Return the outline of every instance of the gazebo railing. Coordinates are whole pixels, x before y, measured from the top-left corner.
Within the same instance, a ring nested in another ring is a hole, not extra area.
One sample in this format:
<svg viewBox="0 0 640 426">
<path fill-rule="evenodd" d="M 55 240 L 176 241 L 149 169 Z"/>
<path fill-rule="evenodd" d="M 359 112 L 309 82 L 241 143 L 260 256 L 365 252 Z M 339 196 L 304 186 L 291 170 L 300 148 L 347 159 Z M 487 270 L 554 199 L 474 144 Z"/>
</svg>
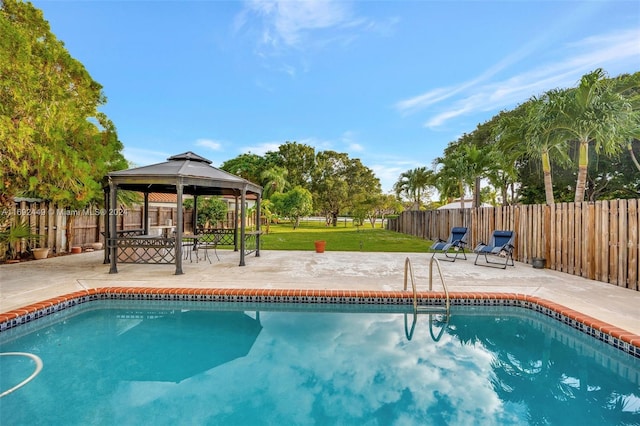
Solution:
<svg viewBox="0 0 640 426">
<path fill-rule="evenodd" d="M 140 236 L 144 234 L 144 229 L 126 229 L 124 230 L 120 230 L 116 231 L 116 236 L 119 238 L 124 238 Z M 115 243 L 115 238 L 107 239 L 104 231 L 100 233 L 105 239 L 106 243 L 106 247 L 104 251 L 104 265 L 109 263 L 110 249 Z"/>
<path fill-rule="evenodd" d="M 235 247 L 235 229 L 219 228 L 201 228 L 197 230 L 197 235 L 211 235 L 211 241 L 214 241 L 214 236 L 218 236 L 217 245 L 220 246 L 231 246 Z M 262 232 L 260 231 L 245 232 L 245 255 L 253 253 L 257 251 L 257 236 Z M 201 237 L 198 241 L 207 241 L 206 237 Z"/>
<path fill-rule="evenodd" d="M 218 246 L 234 246 L 235 242 L 235 229 L 217 228 L 200 228 L 196 231 L 198 235 L 205 235 L 205 237 L 201 237 L 199 241 L 207 241 L 207 236 L 210 235 L 211 241 L 214 241 L 214 237 L 218 235 Z"/>
<path fill-rule="evenodd" d="M 257 251 L 257 236 L 262 233 L 259 231 L 255 231 L 253 232 L 249 232 L 245 233 L 245 255 L 248 255 Z"/>
<path fill-rule="evenodd" d="M 124 230 L 119 230 L 116 232 L 118 237 L 120 238 L 125 237 L 130 237 L 139 236 L 144 234 L 144 229 L 128 229 Z"/>
<path fill-rule="evenodd" d="M 131 236 L 133 237 L 124 237 L 113 239 L 109 239 L 109 246 L 117 245 L 117 261 L 121 263 L 163 264 L 174 264 L 176 259 L 175 254 L 175 246 L 176 242 L 175 238 L 167 237 Z"/>
</svg>

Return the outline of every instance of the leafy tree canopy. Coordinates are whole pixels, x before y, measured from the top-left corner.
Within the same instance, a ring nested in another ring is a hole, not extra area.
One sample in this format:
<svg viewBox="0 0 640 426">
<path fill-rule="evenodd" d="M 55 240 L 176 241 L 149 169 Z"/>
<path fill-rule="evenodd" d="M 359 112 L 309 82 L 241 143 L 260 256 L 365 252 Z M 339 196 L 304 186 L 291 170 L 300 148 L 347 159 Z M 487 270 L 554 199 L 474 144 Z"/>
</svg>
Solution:
<svg viewBox="0 0 640 426">
<path fill-rule="evenodd" d="M 380 183 L 372 171 L 361 163 L 359 159 L 350 159 L 346 153 L 340 153 L 333 151 L 321 151 L 316 156 L 316 162 L 312 177 L 312 188 L 314 197 L 314 204 L 318 210 L 326 216 L 333 226 L 337 226 L 337 218 L 341 211 L 348 210 L 355 205 L 364 201 L 369 195 L 381 193 Z"/>
<path fill-rule="evenodd" d="M 271 156 L 276 165 L 281 167 L 287 170 L 287 179 L 291 187 L 299 186 L 308 188 L 311 181 L 311 177 L 315 166 L 315 149 L 308 145 L 288 141 L 280 146 L 277 152 L 268 152 L 266 156 L 268 160 Z"/>
<path fill-rule="evenodd" d="M 220 169 L 241 177 L 254 183 L 260 183 L 262 174 L 266 168 L 266 163 L 264 158 L 256 154 L 250 153 L 244 153 L 232 159 L 228 160 L 221 164 Z"/>
<path fill-rule="evenodd" d="M 279 213 L 279 214 L 292 220 L 294 229 L 298 227 L 301 218 L 310 214 L 313 212 L 312 195 L 308 190 L 297 185 L 295 188 L 285 193 L 274 193 L 271 199 L 275 211 Z"/>
<path fill-rule="evenodd" d="M 72 208 L 79 208 L 102 200 L 101 179 L 110 171 L 124 168 L 128 165 L 121 153 L 123 147 L 117 136 L 115 126 L 98 108 L 106 102 L 101 85 L 93 80 L 82 64 L 70 56 L 63 43 L 52 34 L 42 12 L 29 3 L 15 0 L 3 0 L 0 4 L 0 106 L 0 171 L 0 192 L 4 194 L 7 200 L 17 195 L 31 195 L 55 201 Z"/>
<path fill-rule="evenodd" d="M 202 197 L 198 198 L 197 227 L 204 227 L 208 228 L 212 227 L 216 227 L 218 222 L 226 219 L 228 208 L 227 203 L 219 197 Z M 183 202 L 183 206 L 188 209 L 192 209 L 194 206 L 194 201 L 191 197 Z"/>
</svg>

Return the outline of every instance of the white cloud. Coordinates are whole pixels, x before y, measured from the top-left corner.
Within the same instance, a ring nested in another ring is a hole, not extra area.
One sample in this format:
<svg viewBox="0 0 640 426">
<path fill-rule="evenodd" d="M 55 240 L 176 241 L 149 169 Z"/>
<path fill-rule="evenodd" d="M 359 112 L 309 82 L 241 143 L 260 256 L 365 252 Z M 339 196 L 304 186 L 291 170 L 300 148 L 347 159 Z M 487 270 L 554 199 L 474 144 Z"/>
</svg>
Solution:
<svg viewBox="0 0 640 426">
<path fill-rule="evenodd" d="M 329 140 L 322 140 L 311 137 L 312 138 L 305 138 L 297 141 L 298 143 L 314 147 L 317 150 L 315 151 L 330 150 L 334 149 L 334 143 Z"/>
<path fill-rule="evenodd" d="M 166 161 L 170 156 L 175 155 L 175 153 L 171 154 L 162 151 L 158 151 L 136 148 L 128 147 L 124 146 L 123 153 L 124 157 L 131 163 L 132 167 L 137 167 L 160 163 Z"/>
<path fill-rule="evenodd" d="M 222 148 L 223 144 L 220 142 L 214 140 L 208 139 L 198 139 L 196 142 L 196 146 L 202 147 L 215 151 L 220 151 Z"/>
<path fill-rule="evenodd" d="M 577 42 L 561 46 L 562 51 L 551 52 L 561 59 L 555 62 L 548 61 L 540 64 L 535 68 L 520 73 L 499 81 L 490 81 L 489 79 L 524 55 L 524 52 L 518 52 L 502 61 L 476 78 L 455 87 L 436 88 L 417 96 L 396 103 L 396 108 L 402 112 L 412 112 L 423 108 L 440 106 L 439 111 L 425 122 L 425 127 L 437 127 L 456 117 L 479 111 L 490 111 L 512 106 L 553 88 L 563 88 L 575 86 L 581 76 L 599 67 L 610 73 L 614 76 L 625 70 L 637 70 L 640 59 L 640 29 L 630 29 L 602 35 L 589 37 Z M 453 100 L 445 104 L 451 97 Z"/>
<path fill-rule="evenodd" d="M 279 0 L 271 1 L 253 0 L 247 4 L 247 9 L 263 18 L 264 28 L 262 34 L 262 43 L 276 46 L 280 45 L 291 46 L 296 46 L 300 44 L 308 32 L 326 28 L 349 25 L 351 19 L 348 3 L 328 0 L 322 1 L 301 1 Z"/>
<path fill-rule="evenodd" d="M 404 316 L 397 314 L 363 313 L 346 316 L 332 314 L 282 313 L 266 311 L 260 315 L 263 328 L 247 354 L 175 384 L 123 382 L 108 402 L 115 409 L 114 418 L 136 420 L 146 412 L 132 396 L 154 386 L 150 394 L 158 398 L 155 402 L 171 401 L 176 404 L 189 404 L 195 423 L 203 424 L 224 419 L 229 423 L 250 423 L 252 413 L 259 407 L 262 423 L 278 423 L 285 419 L 294 424 L 306 424 L 322 415 L 335 423 L 353 423 L 365 419 L 372 423 L 380 412 L 387 413 L 386 424 L 415 424 L 427 418 L 430 411 L 437 410 L 441 402 L 437 395 L 445 396 L 448 405 L 447 418 L 451 424 L 492 424 L 517 420 L 512 413 L 513 408 L 503 402 L 492 385 L 494 354 L 480 344 L 461 344 L 459 340 L 446 332 L 438 342 L 431 341 L 426 331 L 430 326 L 426 316 L 419 318 L 416 330 L 420 330 L 410 342 L 404 337 Z M 247 413 L 228 410 L 231 406 L 247 406 Z M 404 407 L 400 411 L 389 407 Z"/>
<path fill-rule="evenodd" d="M 389 193 L 393 188 L 393 186 L 398 179 L 399 175 L 408 169 L 402 167 L 391 165 L 375 164 L 369 167 L 374 173 L 375 175 L 380 181 L 383 193 Z"/>
<path fill-rule="evenodd" d="M 400 175 L 400 174 L 412 169 L 425 166 L 425 164 L 416 160 L 410 159 L 411 160 L 393 158 L 389 159 L 385 158 L 384 160 L 376 162 L 372 166 L 368 166 L 374 173 L 376 177 L 380 180 L 383 192 L 387 193 L 391 192 Z"/>
<path fill-rule="evenodd" d="M 340 139 L 342 143 L 346 144 L 348 152 L 362 152 L 365 150 L 364 146 L 357 142 L 357 136 L 356 132 L 350 131 L 344 131 Z"/>
<path fill-rule="evenodd" d="M 281 144 L 280 142 L 265 142 L 260 144 L 252 146 L 246 146 L 241 148 L 241 151 L 245 153 L 249 152 L 260 156 L 264 155 L 267 151 L 278 151 L 278 149 Z"/>
<path fill-rule="evenodd" d="M 438 114 L 430 118 L 423 126 L 430 128 L 437 127 L 443 124 L 447 121 L 451 119 L 462 115 L 473 110 L 473 103 L 468 101 L 466 106 L 464 105 L 457 109 L 451 109 L 440 114 Z"/>
<path fill-rule="evenodd" d="M 262 25 L 258 37 L 260 46 L 278 51 L 282 49 L 291 48 L 308 50 L 314 47 L 324 47 L 335 44 L 348 45 L 359 36 L 360 32 L 364 32 L 387 36 L 392 33 L 394 28 L 398 25 L 399 19 L 391 17 L 381 22 L 377 22 L 367 17 L 356 16 L 352 6 L 355 2 L 340 0 L 310 0 L 302 1 L 280 0 L 252 0 L 246 2 L 243 11 L 235 17 L 234 28 L 237 32 L 243 28 L 249 31 L 256 31 L 254 18 L 258 18 L 258 25 Z M 268 54 L 258 46 L 258 55 L 263 56 Z"/>
<path fill-rule="evenodd" d="M 450 97 L 454 89 L 446 88 L 438 88 L 408 99 L 397 102 L 395 107 L 402 112 L 410 112 L 413 110 L 420 109 L 431 105 L 437 103 Z"/>
</svg>

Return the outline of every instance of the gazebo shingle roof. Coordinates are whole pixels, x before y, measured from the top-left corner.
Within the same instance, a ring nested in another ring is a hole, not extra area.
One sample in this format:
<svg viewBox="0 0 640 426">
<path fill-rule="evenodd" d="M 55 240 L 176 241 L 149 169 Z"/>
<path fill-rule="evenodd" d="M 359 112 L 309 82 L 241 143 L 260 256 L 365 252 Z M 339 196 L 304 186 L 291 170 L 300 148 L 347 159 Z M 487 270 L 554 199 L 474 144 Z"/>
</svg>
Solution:
<svg viewBox="0 0 640 426">
<path fill-rule="evenodd" d="M 211 161 L 190 151 L 175 156 L 169 157 L 166 162 L 108 173 L 109 178 L 122 189 L 143 192 L 176 193 L 175 185 L 179 179 L 184 185 L 184 193 L 192 195 L 236 195 L 243 189 L 248 192 L 262 194 L 262 187 L 242 178 L 211 166 Z"/>
</svg>

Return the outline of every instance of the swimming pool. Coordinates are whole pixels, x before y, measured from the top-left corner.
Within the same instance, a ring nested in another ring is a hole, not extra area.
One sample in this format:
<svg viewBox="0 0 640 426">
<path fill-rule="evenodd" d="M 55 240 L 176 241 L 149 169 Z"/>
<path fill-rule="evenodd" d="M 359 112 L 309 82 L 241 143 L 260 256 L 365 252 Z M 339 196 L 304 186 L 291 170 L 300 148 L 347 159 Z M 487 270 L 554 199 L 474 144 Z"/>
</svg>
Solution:
<svg viewBox="0 0 640 426">
<path fill-rule="evenodd" d="M 31 382 L 0 400 L 0 424 L 222 424 L 615 424 L 639 422 L 640 410 L 640 359 L 540 313 L 518 307 L 490 306 L 452 306 L 451 316 L 418 314 L 414 329 L 410 305 L 355 305 L 324 303 L 188 302 L 180 300 L 96 300 L 57 312 L 0 333 L 0 352 L 16 351 L 34 353 L 43 360 L 43 371 Z M 5 390 L 29 375 L 35 366 L 28 358 L 0 359 L 0 390 Z"/>
</svg>

